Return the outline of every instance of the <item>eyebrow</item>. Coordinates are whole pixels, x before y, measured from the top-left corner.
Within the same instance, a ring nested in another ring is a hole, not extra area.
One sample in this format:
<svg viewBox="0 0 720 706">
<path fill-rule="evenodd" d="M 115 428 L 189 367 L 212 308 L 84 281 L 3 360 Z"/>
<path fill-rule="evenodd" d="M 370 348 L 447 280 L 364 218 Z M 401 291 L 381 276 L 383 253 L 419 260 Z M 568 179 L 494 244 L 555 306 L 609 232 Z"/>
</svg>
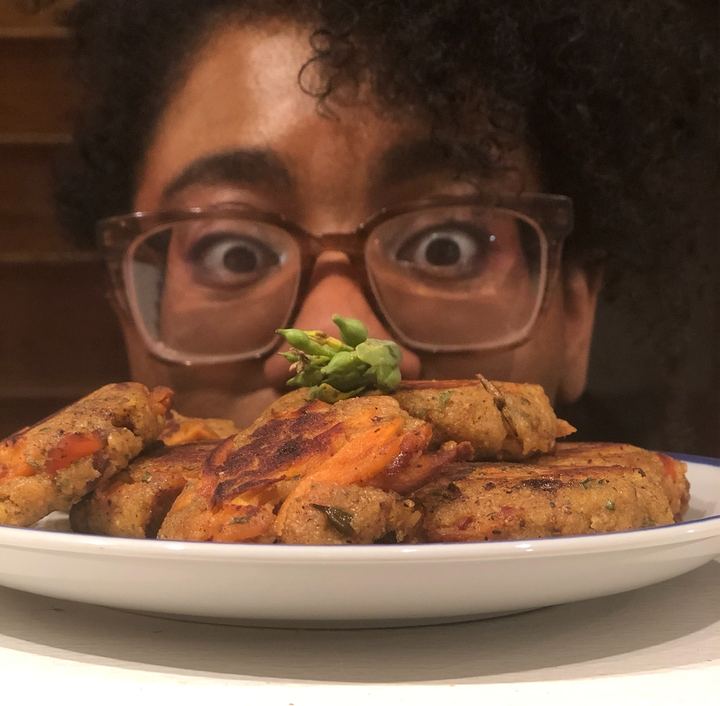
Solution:
<svg viewBox="0 0 720 706">
<path fill-rule="evenodd" d="M 453 145 L 440 139 L 423 139 L 394 145 L 382 156 L 376 175 L 376 183 L 382 185 L 400 183 L 442 171 L 451 171 L 458 175 L 463 174 L 486 177 L 491 173 L 487 155 L 482 148 L 471 144 Z"/>
<path fill-rule="evenodd" d="M 210 155 L 196 160 L 191 163 L 164 188 L 162 195 L 163 200 L 167 200 L 190 186 L 202 184 L 209 185 L 224 183 L 243 183 L 255 186 L 262 185 L 281 190 L 293 189 L 294 182 L 287 169 L 273 152 L 268 150 L 234 150 Z"/>
</svg>

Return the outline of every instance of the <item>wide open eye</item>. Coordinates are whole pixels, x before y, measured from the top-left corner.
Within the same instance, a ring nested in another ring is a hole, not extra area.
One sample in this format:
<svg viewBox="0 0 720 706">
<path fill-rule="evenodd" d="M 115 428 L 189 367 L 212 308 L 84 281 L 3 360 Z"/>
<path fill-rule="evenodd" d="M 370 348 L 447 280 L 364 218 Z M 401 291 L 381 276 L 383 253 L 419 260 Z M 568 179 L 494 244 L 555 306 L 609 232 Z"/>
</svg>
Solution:
<svg viewBox="0 0 720 706">
<path fill-rule="evenodd" d="M 187 260 L 193 269 L 193 276 L 201 283 L 210 287 L 237 288 L 251 285 L 263 278 L 271 268 L 276 267 L 280 262 L 280 256 L 267 244 L 253 237 L 232 231 L 218 231 L 204 235 L 194 243 L 187 254 Z"/>
<path fill-rule="evenodd" d="M 406 263 L 421 273 L 439 277 L 457 278 L 475 276 L 481 272 L 485 265 L 489 250 L 496 237 L 475 224 L 456 221 L 450 221 L 428 227 L 406 239 L 397 250 L 395 256 L 400 262 Z"/>
</svg>

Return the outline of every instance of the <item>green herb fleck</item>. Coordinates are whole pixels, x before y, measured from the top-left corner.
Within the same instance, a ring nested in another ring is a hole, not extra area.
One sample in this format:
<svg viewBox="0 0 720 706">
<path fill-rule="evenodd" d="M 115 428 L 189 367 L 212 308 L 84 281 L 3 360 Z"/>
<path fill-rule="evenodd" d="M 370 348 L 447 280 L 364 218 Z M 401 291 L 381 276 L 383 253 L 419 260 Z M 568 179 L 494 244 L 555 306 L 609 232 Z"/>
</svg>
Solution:
<svg viewBox="0 0 720 706">
<path fill-rule="evenodd" d="M 240 524 L 244 524 L 250 521 L 251 518 L 248 516 L 236 516 L 228 523 L 229 525 Z"/>
<path fill-rule="evenodd" d="M 41 428 L 37 431 L 42 432 L 47 431 L 51 428 L 47 426 Z"/>
<path fill-rule="evenodd" d="M 38 470 L 40 469 L 40 465 L 38 461 L 34 460 L 27 460 L 26 463 L 31 466 Z"/>
<path fill-rule="evenodd" d="M 605 508 L 610 511 L 614 511 L 615 509 L 615 503 L 612 501 L 608 500 L 605 505 Z"/>
<path fill-rule="evenodd" d="M 148 483 L 152 478 L 152 474 L 148 471 L 146 471 L 142 477 L 141 482 L 146 483 Z"/>
<path fill-rule="evenodd" d="M 352 514 L 340 508 L 310 503 L 312 507 L 322 512 L 326 517 L 329 524 L 337 531 L 344 536 L 351 536 L 356 533 L 351 523 L 353 518 Z"/>
<path fill-rule="evenodd" d="M 403 356 L 399 347 L 395 342 L 369 338 L 366 327 L 360 320 L 333 315 L 333 320 L 340 332 L 340 339 L 334 338 L 321 331 L 304 331 L 297 329 L 278 329 L 277 333 L 286 339 L 292 347 L 290 351 L 279 353 L 291 363 L 290 370 L 293 375 L 287 385 L 309 388 L 308 397 L 330 403 L 360 395 L 374 388 L 386 393 L 394 391 L 400 383 L 401 377 L 398 365 Z"/>
<path fill-rule="evenodd" d="M 420 408 L 422 409 L 417 410 L 416 415 L 415 415 L 417 418 L 424 419 L 429 409 L 425 408 Z"/>
<path fill-rule="evenodd" d="M 599 479 L 598 482 L 598 486 L 600 486 L 604 485 L 605 481 L 604 479 Z"/>
<path fill-rule="evenodd" d="M 444 411 L 447 403 L 453 394 L 454 390 L 450 390 L 444 392 L 439 395 L 439 407 L 440 413 Z"/>
<path fill-rule="evenodd" d="M 584 480 L 584 481 L 580 482 L 584 489 L 588 490 L 589 485 L 593 480 L 594 482 L 594 478 L 589 477 Z"/>
</svg>

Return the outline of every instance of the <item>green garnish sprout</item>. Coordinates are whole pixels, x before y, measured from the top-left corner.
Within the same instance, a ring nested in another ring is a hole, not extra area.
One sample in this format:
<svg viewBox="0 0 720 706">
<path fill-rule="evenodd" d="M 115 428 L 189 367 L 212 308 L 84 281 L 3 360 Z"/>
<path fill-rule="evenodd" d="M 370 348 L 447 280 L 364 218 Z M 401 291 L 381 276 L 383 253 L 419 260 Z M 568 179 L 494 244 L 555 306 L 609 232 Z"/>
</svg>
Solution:
<svg viewBox="0 0 720 706">
<path fill-rule="evenodd" d="M 290 371 L 293 375 L 287 385 L 309 388 L 309 398 L 331 403 L 359 395 L 367 391 L 376 389 L 386 393 L 394 391 L 402 380 L 398 365 L 402 358 L 402 353 L 397 343 L 368 337 L 368 330 L 359 319 L 345 318 L 336 314 L 332 318 L 340 333 L 340 340 L 320 331 L 305 331 L 298 329 L 278 329 L 277 333 L 291 345 L 290 351 L 279 353 L 291 364 Z"/>
</svg>

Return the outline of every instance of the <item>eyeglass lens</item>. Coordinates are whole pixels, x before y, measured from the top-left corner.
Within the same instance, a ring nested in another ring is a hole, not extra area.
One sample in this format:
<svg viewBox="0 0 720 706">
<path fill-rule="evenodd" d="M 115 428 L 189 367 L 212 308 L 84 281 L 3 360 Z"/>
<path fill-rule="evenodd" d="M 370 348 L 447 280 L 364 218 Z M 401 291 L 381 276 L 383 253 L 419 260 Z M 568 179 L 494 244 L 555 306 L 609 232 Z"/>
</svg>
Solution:
<svg viewBox="0 0 720 706">
<path fill-rule="evenodd" d="M 379 305 L 390 325 L 400 333 L 405 342 L 420 349 L 445 350 L 489 347 L 510 343 L 522 336 L 535 317 L 542 291 L 547 247 L 538 225 L 513 211 L 466 206 L 441 207 L 408 213 L 381 224 L 368 240 L 366 247 L 366 259 L 372 287 Z"/>
<path fill-rule="evenodd" d="M 277 328 L 283 326 L 291 316 L 300 278 L 300 253 L 297 243 L 288 233 L 269 224 L 233 218 L 216 219 L 205 217 L 166 225 L 141 237 L 127 255 L 125 277 L 132 309 L 146 337 L 161 349 L 199 356 L 259 355 L 274 344 Z"/>
<path fill-rule="evenodd" d="M 538 226 L 528 218 L 510 210 L 472 206 L 439 206 L 406 213 L 383 221 L 371 231 L 366 243 L 365 256 L 369 279 L 376 301 L 393 333 L 405 343 L 426 350 L 476 349 L 511 342 L 521 337 L 536 317 L 544 284 L 548 246 Z M 128 252 L 125 262 L 125 279 L 132 310 L 145 336 L 159 349 L 195 356 L 254 356 L 270 350 L 276 342 L 275 330 L 288 325 L 297 296 L 301 274 L 301 251 L 294 236 L 277 226 L 253 219 L 204 216 L 162 225 L 138 238 Z"/>
</svg>

